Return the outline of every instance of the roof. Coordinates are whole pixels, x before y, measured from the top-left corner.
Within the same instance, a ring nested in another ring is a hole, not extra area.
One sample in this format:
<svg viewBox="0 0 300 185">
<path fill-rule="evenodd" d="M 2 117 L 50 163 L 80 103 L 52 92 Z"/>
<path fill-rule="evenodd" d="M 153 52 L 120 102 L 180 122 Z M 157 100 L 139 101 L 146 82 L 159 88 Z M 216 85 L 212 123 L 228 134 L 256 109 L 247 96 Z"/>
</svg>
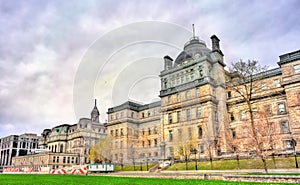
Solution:
<svg viewBox="0 0 300 185">
<path fill-rule="evenodd" d="M 207 48 L 205 42 L 201 40 L 197 37 L 192 37 L 184 46 L 184 50 L 178 55 L 175 61 L 175 66 L 178 65 L 179 65 L 188 59 L 189 59 L 193 57 L 197 54 L 200 56 L 208 55 L 211 51 L 211 50 Z"/>
</svg>

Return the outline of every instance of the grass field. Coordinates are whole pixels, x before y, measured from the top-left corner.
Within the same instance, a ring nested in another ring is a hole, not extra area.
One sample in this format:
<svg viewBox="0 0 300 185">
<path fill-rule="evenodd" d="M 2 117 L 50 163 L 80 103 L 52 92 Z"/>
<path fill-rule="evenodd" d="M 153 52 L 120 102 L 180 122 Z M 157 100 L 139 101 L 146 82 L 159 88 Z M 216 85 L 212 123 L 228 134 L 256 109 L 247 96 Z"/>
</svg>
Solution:
<svg viewBox="0 0 300 185">
<path fill-rule="evenodd" d="M 238 168 L 236 160 L 220 160 L 216 161 L 213 161 L 213 170 L 237 170 Z M 260 159 L 249 159 L 245 160 L 240 160 L 240 169 L 263 169 L 263 165 Z M 288 157 L 284 158 L 276 158 L 275 163 L 276 161 L 276 168 L 281 169 L 288 169 L 295 168 L 295 164 L 294 157 Z M 197 162 L 198 171 L 199 170 L 210 170 L 210 165 L 209 161 L 200 161 L 202 162 Z M 176 163 L 169 168 L 166 170 L 185 170 L 185 163 Z M 115 170 L 118 171 L 134 171 L 134 167 L 131 165 L 123 166 L 123 170 L 122 170 L 121 166 L 116 165 Z M 142 167 L 140 164 L 136 164 L 135 169 L 135 171 L 147 171 L 147 167 L 143 162 Z M 267 163 L 268 169 L 274 169 L 275 167 L 272 160 L 268 158 Z M 188 162 L 188 170 L 195 170 L 195 162 Z M 155 165 L 149 163 L 148 168 L 149 169 Z M 298 157 L 298 161 L 300 162 L 300 157 Z"/>
<path fill-rule="evenodd" d="M 213 161 L 213 170 L 234 170 L 238 169 L 238 166 L 236 160 L 220 160 L 218 161 Z M 249 159 L 245 160 L 240 160 L 240 169 L 263 169 L 263 165 L 260 159 Z M 286 169 L 295 168 L 295 162 L 293 157 L 290 157 L 286 158 L 276 158 L 276 168 L 281 169 Z M 203 162 L 198 162 L 198 170 L 210 170 L 210 165 L 209 161 L 201 161 Z M 175 169 L 181 170 L 185 170 L 185 163 L 177 163 L 173 165 L 167 170 L 177 170 Z M 275 167 L 272 160 L 268 158 L 267 163 L 268 170 L 269 169 L 274 169 Z M 191 170 L 195 170 L 195 162 L 189 162 L 188 165 L 188 169 Z M 298 156 L 298 161 L 300 161 L 300 159 Z"/>
<path fill-rule="evenodd" d="M 220 181 L 204 180 L 176 179 L 142 178 L 115 177 L 99 176 L 87 176 L 65 175 L 20 175 L 4 174 L 0 174 L 0 184 L 11 185 L 34 185 L 32 184 L 41 185 L 95 185 L 99 184 L 104 185 L 203 185 L 201 184 L 210 185 L 230 185 L 239 184 L 243 185 L 258 184 L 262 184 L 260 185 L 266 184 L 270 185 L 271 184 L 275 185 L 276 183 L 257 183 L 235 182 Z"/>
</svg>

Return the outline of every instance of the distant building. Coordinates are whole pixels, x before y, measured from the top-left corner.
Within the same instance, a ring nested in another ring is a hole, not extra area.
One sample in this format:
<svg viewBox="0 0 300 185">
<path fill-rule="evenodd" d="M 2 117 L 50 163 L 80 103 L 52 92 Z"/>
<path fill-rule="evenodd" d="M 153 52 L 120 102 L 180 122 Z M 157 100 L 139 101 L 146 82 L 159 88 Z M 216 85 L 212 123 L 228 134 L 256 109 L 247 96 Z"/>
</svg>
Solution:
<svg viewBox="0 0 300 185">
<path fill-rule="evenodd" d="M 36 169 L 39 167 L 59 168 L 74 165 L 81 165 L 89 162 L 88 156 L 90 148 L 99 141 L 100 138 L 105 138 L 107 134 L 105 124 L 99 122 L 99 118 L 100 114 L 96 105 L 96 99 L 95 104 L 93 109 L 91 113 L 91 118 L 81 118 L 78 123 L 72 125 L 64 124 L 56 126 L 51 129 L 46 129 L 42 132 L 41 137 L 38 144 L 38 150 L 35 150 L 36 154 L 29 155 L 21 157 L 15 157 L 13 160 L 13 165 L 17 167 L 24 168 L 28 168 L 30 165 Z M 34 159 L 39 159 L 32 164 L 28 161 L 36 160 Z"/>
<path fill-rule="evenodd" d="M 174 141 L 179 140 L 183 134 L 196 138 L 198 155 L 204 157 L 208 155 L 207 147 L 208 143 L 213 143 L 214 148 L 213 155 L 221 157 L 225 154 L 230 152 L 227 147 L 216 140 L 224 140 L 220 132 L 223 123 L 229 118 L 229 126 L 236 143 L 247 144 L 247 132 L 245 125 L 249 116 L 245 111 L 245 105 L 232 90 L 228 88 L 228 79 L 236 77 L 225 69 L 225 63 L 218 39 L 215 35 L 211 37 L 212 49 L 207 48 L 205 42 L 194 36 L 185 44 L 183 50 L 174 61 L 170 56 L 164 56 L 164 68 L 160 74 L 161 82 L 160 101 L 144 105 L 130 101 L 108 109 L 108 121 L 107 126 L 108 132 L 113 138 L 112 161 L 118 163 L 127 163 L 153 161 L 160 159 L 174 158 Z M 260 91 L 255 92 L 253 102 L 256 110 L 269 109 L 268 119 L 274 123 L 276 134 L 276 144 L 275 148 L 277 153 L 284 153 L 292 148 L 291 140 L 300 141 L 300 50 L 280 55 L 279 67 L 261 73 L 256 79 L 263 84 Z M 296 150 L 300 151 L 300 145 L 296 145 Z M 251 150 L 245 146 L 244 152 Z"/>
<path fill-rule="evenodd" d="M 30 154 L 33 150 L 38 148 L 38 142 L 39 138 L 36 134 L 26 133 L 25 134 L 17 135 L 11 135 L 0 139 L 0 171 L 4 170 L 3 169 L 3 168 L 11 166 L 12 162 L 12 158 L 16 156 L 24 156 Z"/>
</svg>

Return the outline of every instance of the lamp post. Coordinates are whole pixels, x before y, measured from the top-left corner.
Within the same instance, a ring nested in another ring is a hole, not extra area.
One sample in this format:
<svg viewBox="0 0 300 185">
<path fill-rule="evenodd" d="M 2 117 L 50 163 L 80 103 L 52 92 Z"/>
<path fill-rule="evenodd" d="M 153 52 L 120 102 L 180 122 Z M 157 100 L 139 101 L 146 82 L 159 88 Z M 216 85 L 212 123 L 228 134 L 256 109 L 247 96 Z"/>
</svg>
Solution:
<svg viewBox="0 0 300 185">
<path fill-rule="evenodd" d="M 292 138 L 291 142 L 294 152 L 295 164 L 296 168 L 299 168 L 297 159 L 297 155 L 295 146 L 297 145 L 297 141 L 293 138 Z"/>
<path fill-rule="evenodd" d="M 197 152 L 198 152 L 196 148 L 194 148 L 190 150 L 193 155 L 194 153 L 195 157 L 195 168 L 197 171 L 197 160 L 196 156 Z"/>
</svg>

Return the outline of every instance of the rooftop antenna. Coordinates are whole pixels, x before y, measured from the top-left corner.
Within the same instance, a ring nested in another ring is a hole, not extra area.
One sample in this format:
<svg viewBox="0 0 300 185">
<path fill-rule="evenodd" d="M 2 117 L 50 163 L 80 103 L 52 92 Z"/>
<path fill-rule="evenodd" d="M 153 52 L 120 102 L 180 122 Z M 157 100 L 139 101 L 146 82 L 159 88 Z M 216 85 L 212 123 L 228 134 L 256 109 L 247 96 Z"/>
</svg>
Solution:
<svg viewBox="0 0 300 185">
<path fill-rule="evenodd" d="M 195 37 L 195 31 L 194 24 L 192 24 L 193 37 L 194 39 Z"/>
</svg>

